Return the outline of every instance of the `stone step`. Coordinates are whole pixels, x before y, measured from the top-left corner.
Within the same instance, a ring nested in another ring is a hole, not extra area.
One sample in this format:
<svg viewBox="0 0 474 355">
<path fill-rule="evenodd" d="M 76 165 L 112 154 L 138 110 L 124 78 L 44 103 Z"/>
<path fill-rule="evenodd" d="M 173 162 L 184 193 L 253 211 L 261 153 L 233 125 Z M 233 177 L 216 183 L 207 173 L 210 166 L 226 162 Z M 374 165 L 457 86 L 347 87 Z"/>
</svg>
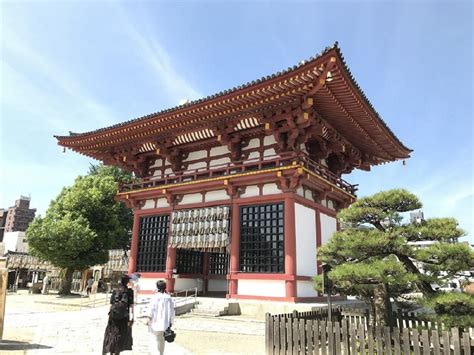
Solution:
<svg viewBox="0 0 474 355">
<path fill-rule="evenodd" d="M 203 310 L 204 309 L 197 309 L 195 308 L 191 310 L 191 314 L 202 317 L 217 317 L 221 316 L 222 311 L 211 310 L 207 309 Z"/>
</svg>

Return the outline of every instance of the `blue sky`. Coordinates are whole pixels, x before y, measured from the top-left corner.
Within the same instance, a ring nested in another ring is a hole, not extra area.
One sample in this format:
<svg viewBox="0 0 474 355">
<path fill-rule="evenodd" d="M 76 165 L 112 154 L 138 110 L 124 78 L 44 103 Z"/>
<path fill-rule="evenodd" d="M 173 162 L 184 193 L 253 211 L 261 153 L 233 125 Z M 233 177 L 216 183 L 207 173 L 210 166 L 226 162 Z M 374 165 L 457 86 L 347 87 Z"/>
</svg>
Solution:
<svg viewBox="0 0 474 355">
<path fill-rule="evenodd" d="M 474 244 L 473 199 L 474 192 L 473 169 L 473 7 L 470 1 L 282 1 L 274 2 L 188 1 L 160 2 L 142 1 L 124 2 L 102 1 L 6 1 L 0 2 L 1 79 L 0 106 L 0 207 L 9 207 L 20 194 L 31 195 L 33 207 L 43 214 L 62 187 L 71 184 L 77 175 L 86 173 L 91 160 L 71 152 L 63 154 L 52 135 L 93 130 L 174 106 L 183 98 L 197 99 L 281 70 L 313 55 L 337 41 L 354 76 L 384 120 L 406 146 L 414 150 L 405 167 L 399 162 L 373 168 L 371 172 L 356 172 L 344 177 L 351 183 L 359 185 L 359 197 L 390 188 L 407 188 L 423 200 L 425 217 L 454 216 L 468 233 L 470 242 Z"/>
</svg>

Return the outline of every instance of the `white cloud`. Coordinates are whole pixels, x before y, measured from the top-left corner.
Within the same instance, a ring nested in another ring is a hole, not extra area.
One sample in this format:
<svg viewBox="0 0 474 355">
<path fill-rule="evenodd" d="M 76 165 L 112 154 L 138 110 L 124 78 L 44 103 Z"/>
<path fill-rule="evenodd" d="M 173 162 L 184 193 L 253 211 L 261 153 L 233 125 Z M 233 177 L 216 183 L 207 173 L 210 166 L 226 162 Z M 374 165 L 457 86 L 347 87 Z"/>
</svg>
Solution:
<svg viewBox="0 0 474 355">
<path fill-rule="evenodd" d="M 26 39 L 19 36 L 13 31 L 3 26 L 2 31 L 1 43 L 2 47 L 2 66 L 7 65 L 2 70 L 17 72 L 17 77 L 21 73 L 31 73 L 36 80 L 43 78 L 42 82 L 44 87 L 34 83 L 23 75 L 22 82 L 10 81 L 8 86 L 9 90 L 15 91 L 15 86 L 22 85 L 17 91 L 23 90 L 26 86 L 31 92 L 28 98 L 43 97 L 47 97 L 45 104 L 63 99 L 55 95 L 46 93 L 50 84 L 59 89 L 63 96 L 67 96 L 69 100 L 73 102 L 76 107 L 80 106 L 84 118 L 90 117 L 96 125 L 107 126 L 116 123 L 114 119 L 114 114 L 108 108 L 87 95 L 85 89 L 80 86 L 80 78 L 76 78 L 61 67 L 60 63 L 56 63 L 50 58 L 34 49 L 32 44 Z M 63 103 L 62 112 L 68 111 L 67 107 Z M 24 103 L 29 101 L 25 99 L 25 94 L 18 97 L 24 98 Z"/>
<path fill-rule="evenodd" d="M 173 61 L 166 49 L 155 39 L 156 35 L 152 34 L 148 35 L 139 31 L 137 27 L 132 23 L 126 13 L 119 4 L 116 4 L 116 9 L 121 21 L 122 27 L 131 40 L 131 45 L 136 47 L 136 53 L 140 56 L 143 61 L 147 62 L 152 69 L 155 76 L 158 81 L 164 84 L 163 86 L 171 96 L 175 98 L 177 104 L 179 99 L 185 98 L 193 100 L 204 96 L 196 89 L 184 78 L 179 74 L 178 69 L 174 66 Z"/>
</svg>

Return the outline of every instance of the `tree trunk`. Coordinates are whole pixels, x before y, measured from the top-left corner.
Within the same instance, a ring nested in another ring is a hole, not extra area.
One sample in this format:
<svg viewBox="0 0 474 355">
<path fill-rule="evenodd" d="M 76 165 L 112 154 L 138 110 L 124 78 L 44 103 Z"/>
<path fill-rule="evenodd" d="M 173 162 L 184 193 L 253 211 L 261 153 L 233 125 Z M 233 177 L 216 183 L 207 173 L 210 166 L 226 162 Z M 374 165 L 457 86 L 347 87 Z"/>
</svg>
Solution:
<svg viewBox="0 0 474 355">
<path fill-rule="evenodd" d="M 414 263 L 408 256 L 400 254 L 396 254 L 396 255 L 400 261 L 404 264 L 405 268 L 410 272 L 418 276 L 422 275 L 418 268 Z M 426 281 L 421 280 L 417 283 L 421 291 L 424 295 L 428 296 L 432 295 L 436 293 L 436 291 L 432 288 L 430 283 Z"/>
<path fill-rule="evenodd" d="M 390 326 L 391 312 L 391 306 L 389 296 L 387 292 L 387 288 L 385 284 L 380 284 L 375 287 L 374 292 L 375 321 L 377 326 Z"/>
<path fill-rule="evenodd" d="M 71 294 L 71 290 L 72 280 L 74 269 L 68 268 L 67 267 L 65 275 L 65 279 L 61 281 L 61 284 L 60 289 L 58 293 L 61 295 L 69 295 Z"/>
</svg>

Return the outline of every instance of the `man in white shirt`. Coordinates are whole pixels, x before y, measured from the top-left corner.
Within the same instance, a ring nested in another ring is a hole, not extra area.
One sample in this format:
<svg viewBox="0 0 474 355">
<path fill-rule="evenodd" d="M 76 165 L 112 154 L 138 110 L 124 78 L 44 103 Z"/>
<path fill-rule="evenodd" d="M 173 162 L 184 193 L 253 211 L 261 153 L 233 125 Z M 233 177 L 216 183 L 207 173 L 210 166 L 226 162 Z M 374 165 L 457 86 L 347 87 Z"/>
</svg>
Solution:
<svg viewBox="0 0 474 355">
<path fill-rule="evenodd" d="M 156 282 L 157 289 L 157 293 L 153 296 L 149 306 L 147 324 L 149 329 L 150 339 L 150 353 L 163 355 L 165 343 L 164 336 L 164 331 L 170 327 L 171 327 L 175 314 L 174 304 L 169 294 L 165 293 L 166 287 L 166 283 L 160 280 Z"/>
</svg>

